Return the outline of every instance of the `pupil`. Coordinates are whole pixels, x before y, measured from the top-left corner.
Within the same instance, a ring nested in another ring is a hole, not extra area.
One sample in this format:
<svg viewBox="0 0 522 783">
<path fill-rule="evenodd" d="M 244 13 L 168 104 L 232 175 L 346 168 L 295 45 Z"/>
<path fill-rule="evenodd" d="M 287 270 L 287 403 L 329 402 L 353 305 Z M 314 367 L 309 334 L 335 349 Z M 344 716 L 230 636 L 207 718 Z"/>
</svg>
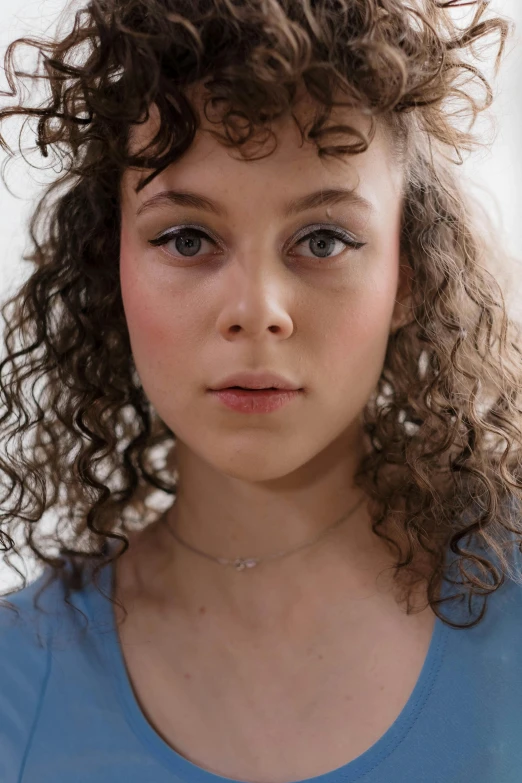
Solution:
<svg viewBox="0 0 522 783">
<path fill-rule="evenodd" d="M 335 243 L 335 238 L 330 236 L 325 237 L 324 233 L 320 233 L 310 238 L 310 242 L 321 245 L 322 246 L 318 248 L 320 257 L 327 257 L 332 248 L 328 246 Z M 320 239 L 316 238 L 318 237 L 323 237 Z M 323 252 L 326 250 L 328 252 Z"/>
<path fill-rule="evenodd" d="M 186 231 L 182 234 L 179 234 L 175 239 L 175 244 L 176 248 L 179 252 L 188 251 L 188 255 L 194 255 L 199 251 L 201 243 L 201 238 L 195 234 L 195 232 Z"/>
</svg>

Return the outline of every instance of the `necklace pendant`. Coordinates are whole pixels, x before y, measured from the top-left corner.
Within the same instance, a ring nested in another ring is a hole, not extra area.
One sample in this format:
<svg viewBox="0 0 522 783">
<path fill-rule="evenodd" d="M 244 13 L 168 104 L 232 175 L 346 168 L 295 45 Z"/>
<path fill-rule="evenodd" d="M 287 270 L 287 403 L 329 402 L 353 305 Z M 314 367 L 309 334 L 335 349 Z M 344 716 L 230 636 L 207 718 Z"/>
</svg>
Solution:
<svg viewBox="0 0 522 783">
<path fill-rule="evenodd" d="M 247 568 L 251 568 L 257 565 L 257 561 L 254 559 L 247 559 L 237 558 L 233 564 L 236 570 L 241 571 Z"/>
</svg>

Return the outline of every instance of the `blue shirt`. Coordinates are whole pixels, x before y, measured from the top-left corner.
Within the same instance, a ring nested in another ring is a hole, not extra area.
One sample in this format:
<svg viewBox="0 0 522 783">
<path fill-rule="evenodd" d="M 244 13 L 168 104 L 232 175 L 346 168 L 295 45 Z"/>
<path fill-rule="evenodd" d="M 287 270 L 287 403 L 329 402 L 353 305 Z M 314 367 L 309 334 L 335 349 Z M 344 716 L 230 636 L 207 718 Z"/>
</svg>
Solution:
<svg viewBox="0 0 522 783">
<path fill-rule="evenodd" d="M 34 609 L 32 603 L 34 593 L 48 573 L 47 569 L 37 580 L 7 598 L 19 608 L 20 620 L 8 608 L 0 607 L 0 782 L 11 783 L 226 783 L 231 780 L 211 773 L 184 758 L 164 741 L 144 716 L 134 695 L 126 670 L 114 622 L 113 608 L 91 584 L 69 598 L 91 619 L 88 630 L 81 639 L 78 612 L 65 605 L 63 583 L 57 580 L 38 599 L 49 615 Z M 390 728 L 364 753 L 340 768 L 307 780 L 319 783 L 518 783 L 522 780 L 522 587 L 507 577 L 504 585 L 488 599 L 488 611 L 477 627 L 457 630 L 437 619 L 425 662 L 410 698 Z M 104 567 L 100 584 L 105 593 L 112 591 L 112 566 Z"/>
</svg>

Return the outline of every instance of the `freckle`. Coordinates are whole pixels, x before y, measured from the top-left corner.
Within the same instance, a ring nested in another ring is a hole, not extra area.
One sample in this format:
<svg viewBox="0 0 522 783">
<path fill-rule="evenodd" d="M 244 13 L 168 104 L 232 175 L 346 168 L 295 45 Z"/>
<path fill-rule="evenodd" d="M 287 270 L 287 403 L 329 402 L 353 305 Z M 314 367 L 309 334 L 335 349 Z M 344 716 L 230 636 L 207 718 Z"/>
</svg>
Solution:
<svg viewBox="0 0 522 783">
<path fill-rule="evenodd" d="M 199 613 L 201 614 L 205 614 L 206 612 L 206 608 L 205 606 L 201 606 L 199 609 Z"/>
<path fill-rule="evenodd" d="M 319 654 L 318 657 L 319 660 L 322 660 L 323 659 L 323 655 L 321 654 Z"/>
<path fill-rule="evenodd" d="M 187 679 L 191 679 L 191 674 L 189 673 L 185 673 L 184 678 Z"/>
</svg>

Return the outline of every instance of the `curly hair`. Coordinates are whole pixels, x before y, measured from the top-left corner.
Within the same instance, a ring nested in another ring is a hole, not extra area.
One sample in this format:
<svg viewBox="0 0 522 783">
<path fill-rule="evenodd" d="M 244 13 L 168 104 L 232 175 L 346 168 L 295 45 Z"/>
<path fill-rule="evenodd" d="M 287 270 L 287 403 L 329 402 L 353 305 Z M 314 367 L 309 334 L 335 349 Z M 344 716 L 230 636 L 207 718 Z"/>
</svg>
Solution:
<svg viewBox="0 0 522 783">
<path fill-rule="evenodd" d="M 43 192 L 28 223 L 33 248 L 22 258 L 34 265 L 29 277 L 3 306 L 6 354 L 0 365 L 0 469 L 4 477 L 0 513 L 0 543 L 5 561 L 27 582 L 10 557 L 19 547 L 51 569 L 45 587 L 60 576 L 64 580 L 66 601 L 90 579 L 98 586 L 99 569 L 128 549 L 127 532 L 158 515 L 152 498 L 176 495 L 176 477 L 168 463 L 177 439 L 146 398 L 134 366 L 119 284 L 119 237 L 122 175 L 128 167 L 152 172 L 138 183 L 136 192 L 183 155 L 193 141 L 200 121 L 189 94 L 194 85 L 205 86 L 205 109 L 216 111 L 216 139 L 244 154 L 260 134 L 266 140 L 272 120 L 290 115 L 321 156 L 357 155 L 369 147 L 379 120 L 390 127 L 405 176 L 400 248 L 412 274 L 410 318 L 390 335 L 380 380 L 361 417 L 370 447 L 355 476 L 372 505 L 372 530 L 396 552 L 395 578 L 411 585 L 426 578 L 428 601 L 439 618 L 455 627 L 472 627 L 483 618 L 489 596 L 504 583 L 506 574 L 520 578 L 507 549 L 520 548 L 522 528 L 518 511 L 522 488 L 519 454 L 522 443 L 521 330 L 507 312 L 498 278 L 504 273 L 507 256 L 485 229 L 485 218 L 458 181 L 457 167 L 478 142 L 474 134 L 475 119 L 494 99 L 490 81 L 476 63 L 494 45 L 497 70 L 512 23 L 489 11 L 487 1 L 429 0 L 93 0 L 75 13 L 73 28 L 59 39 L 17 38 L 7 49 L 4 63 L 12 98 L 16 75 L 45 81 L 51 94 L 40 106 L 11 105 L 0 110 L 0 122 L 12 116 L 37 117 L 37 146 L 45 159 L 53 149 L 66 170 Z M 439 587 L 444 578 L 459 587 L 451 601 L 483 597 L 478 617 L 457 625 L 441 613 Z M 158 108 L 159 130 L 147 146 L 129 154 L 130 127 L 148 119 L 152 104 Z M 43 54 L 45 73 L 27 74 L 14 70 L 14 49 L 23 42 Z M 326 125 L 335 105 L 360 109 L 370 122 L 367 134 L 345 125 Z M 307 128 L 301 127 L 293 111 L 303 86 L 317 110 Z M 51 533 L 44 534 L 42 520 L 48 510 L 58 520 Z M 444 558 L 451 550 L 459 579 L 451 579 Z M 120 539 L 122 548 L 112 556 L 107 539 Z M 345 138 L 344 144 L 327 144 L 328 133 Z M 416 568 L 421 558 L 430 565 L 427 574 Z M 0 144 L 13 157 L 2 134 Z"/>
</svg>

